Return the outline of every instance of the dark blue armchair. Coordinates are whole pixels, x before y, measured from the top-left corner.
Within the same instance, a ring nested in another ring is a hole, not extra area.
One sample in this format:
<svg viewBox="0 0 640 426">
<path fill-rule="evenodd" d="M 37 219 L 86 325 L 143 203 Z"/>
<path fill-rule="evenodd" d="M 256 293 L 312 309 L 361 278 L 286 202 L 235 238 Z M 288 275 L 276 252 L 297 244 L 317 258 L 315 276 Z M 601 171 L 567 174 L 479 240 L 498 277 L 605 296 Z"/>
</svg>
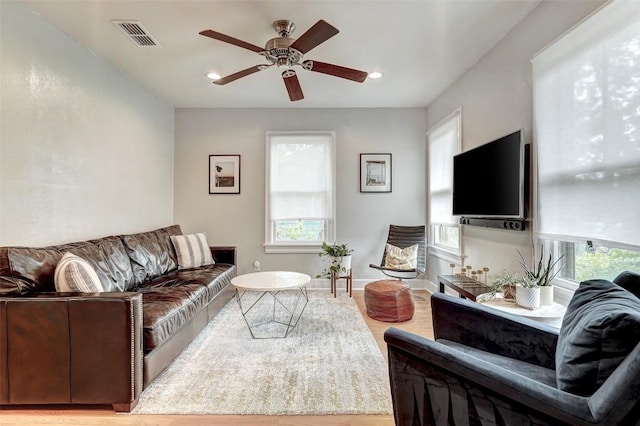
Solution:
<svg viewBox="0 0 640 426">
<path fill-rule="evenodd" d="M 431 297 L 435 341 L 394 328 L 388 329 L 384 336 L 388 349 L 390 380 L 396 426 L 431 425 L 640 425 L 640 299 L 615 284 L 601 279 L 582 283 L 568 306 L 561 330 L 529 319 L 505 313 L 477 303 L 438 293 Z"/>
</svg>

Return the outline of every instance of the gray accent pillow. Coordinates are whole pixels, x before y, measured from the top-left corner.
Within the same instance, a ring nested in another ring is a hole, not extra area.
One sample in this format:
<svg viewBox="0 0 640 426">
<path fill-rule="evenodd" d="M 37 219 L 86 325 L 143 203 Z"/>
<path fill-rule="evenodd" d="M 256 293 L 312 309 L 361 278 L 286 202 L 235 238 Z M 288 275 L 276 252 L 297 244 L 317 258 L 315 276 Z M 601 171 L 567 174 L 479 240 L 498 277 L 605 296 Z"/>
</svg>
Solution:
<svg viewBox="0 0 640 426">
<path fill-rule="evenodd" d="M 582 282 L 574 294 L 567 308 L 560 331 L 556 353 L 556 377 L 558 389 L 582 396 L 589 396 L 594 393 L 640 341 L 640 299 L 610 281 L 597 279 Z"/>
<path fill-rule="evenodd" d="M 621 273 L 615 278 L 613 282 L 618 285 L 630 292 L 634 294 L 636 297 L 640 298 L 640 274 L 634 272 L 626 271 Z"/>
</svg>

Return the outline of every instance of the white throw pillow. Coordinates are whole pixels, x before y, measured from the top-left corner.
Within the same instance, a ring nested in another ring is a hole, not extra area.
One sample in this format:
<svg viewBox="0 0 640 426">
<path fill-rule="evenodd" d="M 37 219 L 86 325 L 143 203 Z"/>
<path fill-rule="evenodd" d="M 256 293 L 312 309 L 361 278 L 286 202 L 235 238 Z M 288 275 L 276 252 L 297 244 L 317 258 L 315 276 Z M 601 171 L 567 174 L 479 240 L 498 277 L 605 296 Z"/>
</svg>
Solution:
<svg viewBox="0 0 640 426">
<path fill-rule="evenodd" d="M 386 246 L 385 267 L 387 268 L 399 270 L 408 270 L 415 269 L 417 266 L 418 243 L 403 249 L 387 243 Z"/>
<path fill-rule="evenodd" d="M 77 292 L 94 293 L 105 291 L 97 274 L 91 265 L 87 261 L 72 253 L 66 252 L 57 264 L 54 275 L 54 283 L 57 292 Z"/>
<path fill-rule="evenodd" d="M 203 233 L 198 233 L 194 234 L 172 236 L 170 237 L 177 255 L 178 265 L 178 269 L 185 269 L 214 264 L 210 249 L 205 236 Z"/>
</svg>

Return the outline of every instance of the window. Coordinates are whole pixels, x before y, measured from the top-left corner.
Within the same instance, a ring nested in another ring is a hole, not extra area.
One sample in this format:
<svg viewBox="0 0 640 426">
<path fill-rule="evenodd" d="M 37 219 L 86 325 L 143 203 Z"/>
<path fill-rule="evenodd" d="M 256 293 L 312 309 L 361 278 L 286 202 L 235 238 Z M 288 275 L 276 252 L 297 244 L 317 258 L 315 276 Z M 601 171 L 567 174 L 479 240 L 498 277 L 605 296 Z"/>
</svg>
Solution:
<svg viewBox="0 0 640 426">
<path fill-rule="evenodd" d="M 621 272 L 627 270 L 634 271 L 640 271 L 640 251 L 600 245 L 591 241 L 584 243 L 578 243 L 555 241 L 551 243 L 552 252 L 565 255 L 562 260 L 563 267 L 557 277 L 576 283 L 593 278 L 612 280 Z"/>
<path fill-rule="evenodd" d="M 640 4 L 636 2 L 610 2 L 533 59 L 534 110 L 537 157 L 537 213 L 536 230 L 538 237 L 548 240 L 548 244 L 558 256 L 564 255 L 562 277 L 575 282 L 590 278 L 613 278 L 625 269 L 638 270 L 640 254 L 640 195 L 640 72 Z"/>
<path fill-rule="evenodd" d="M 460 152 L 461 128 L 461 109 L 458 109 L 430 129 L 428 133 L 429 195 L 430 251 L 434 254 L 441 250 L 460 256 L 461 247 L 460 240 L 460 228 L 452 214 L 453 176 L 453 156 Z"/>
<path fill-rule="evenodd" d="M 265 252 L 317 252 L 323 241 L 333 242 L 335 225 L 335 199 L 334 132 L 267 132 L 266 151 L 266 195 Z"/>
</svg>

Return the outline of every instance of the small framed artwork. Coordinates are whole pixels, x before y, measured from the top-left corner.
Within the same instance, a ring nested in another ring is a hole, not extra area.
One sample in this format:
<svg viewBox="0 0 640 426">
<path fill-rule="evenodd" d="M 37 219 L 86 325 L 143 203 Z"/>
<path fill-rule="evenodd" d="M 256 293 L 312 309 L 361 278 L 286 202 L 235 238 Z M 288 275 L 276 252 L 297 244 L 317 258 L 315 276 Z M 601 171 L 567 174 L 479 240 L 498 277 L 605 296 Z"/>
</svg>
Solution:
<svg viewBox="0 0 640 426">
<path fill-rule="evenodd" d="M 360 192 L 392 192 L 392 153 L 362 153 L 360 156 Z"/>
<path fill-rule="evenodd" d="M 209 194 L 240 194 L 240 155 L 209 155 Z"/>
</svg>

